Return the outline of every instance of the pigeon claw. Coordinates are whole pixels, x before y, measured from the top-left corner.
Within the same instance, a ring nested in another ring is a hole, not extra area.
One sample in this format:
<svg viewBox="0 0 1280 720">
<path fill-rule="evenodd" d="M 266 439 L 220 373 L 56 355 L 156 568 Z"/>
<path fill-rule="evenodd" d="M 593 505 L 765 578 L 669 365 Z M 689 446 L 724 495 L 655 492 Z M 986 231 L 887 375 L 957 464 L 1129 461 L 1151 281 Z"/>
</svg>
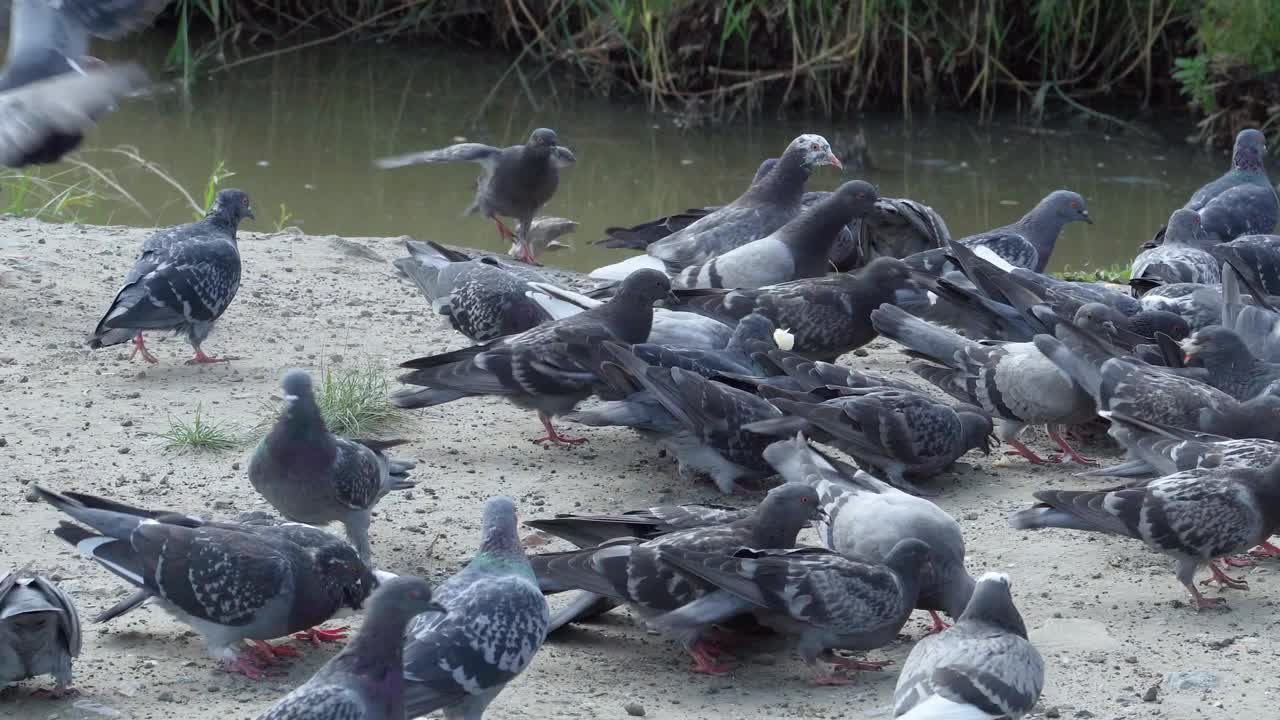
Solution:
<svg viewBox="0 0 1280 720">
<path fill-rule="evenodd" d="M 551 443 L 563 446 L 571 446 L 587 442 L 587 438 L 573 438 L 560 435 L 554 428 L 549 417 L 543 413 L 539 412 L 539 417 L 546 431 L 547 435 L 532 440 L 533 443 L 541 445 Z"/>
<path fill-rule="evenodd" d="M 1018 455 L 1026 459 L 1033 464 L 1040 465 L 1047 464 L 1046 460 L 1042 458 L 1020 441 L 1014 438 L 1005 441 L 1016 450 L 1007 452 L 1006 455 Z"/>
<path fill-rule="evenodd" d="M 929 612 L 932 618 L 932 625 L 926 630 L 926 634 L 929 635 L 942 632 L 952 627 L 944 621 L 937 611 L 931 610 Z"/>
<path fill-rule="evenodd" d="M 301 653 L 296 648 L 285 645 L 274 645 L 268 642 L 259 640 L 253 640 L 253 646 L 259 656 L 264 662 L 273 663 L 279 657 L 293 658 L 301 657 Z"/>
<path fill-rule="evenodd" d="M 317 648 L 321 646 L 323 642 L 336 642 L 348 639 L 349 627 L 330 628 L 314 627 L 303 632 L 295 633 L 292 637 L 295 639 L 308 641 Z"/>
<path fill-rule="evenodd" d="M 687 650 L 694 661 L 693 672 L 715 675 L 727 675 L 733 668 L 726 664 L 720 664 L 719 660 L 723 657 L 723 651 L 705 642 L 698 642 Z"/>
<path fill-rule="evenodd" d="M 205 354 L 202 349 L 197 348 L 194 356 L 185 363 L 189 365 L 210 364 L 228 362 L 235 360 L 240 360 L 241 358 L 234 356 L 230 356 L 216 357 Z"/>
<path fill-rule="evenodd" d="M 1280 557 L 1280 548 L 1267 541 L 1265 541 L 1248 552 L 1254 557 L 1263 558 Z"/>
<path fill-rule="evenodd" d="M 130 360 L 140 353 L 143 360 L 148 363 L 156 364 L 160 361 L 146 349 L 142 333 L 138 332 L 133 341 L 133 349 L 130 355 Z"/>
<path fill-rule="evenodd" d="M 1250 589 L 1248 583 L 1241 578 L 1233 578 L 1229 576 L 1218 567 L 1216 562 L 1210 561 L 1209 566 L 1212 574 L 1211 578 L 1201 581 L 1201 585 L 1206 585 L 1217 584 L 1224 588 L 1246 590 Z"/>
<path fill-rule="evenodd" d="M 227 672 L 243 675 L 249 679 L 260 680 L 265 677 L 265 670 L 260 660 L 246 652 L 238 653 L 232 658 L 223 661 L 222 667 Z"/>
</svg>

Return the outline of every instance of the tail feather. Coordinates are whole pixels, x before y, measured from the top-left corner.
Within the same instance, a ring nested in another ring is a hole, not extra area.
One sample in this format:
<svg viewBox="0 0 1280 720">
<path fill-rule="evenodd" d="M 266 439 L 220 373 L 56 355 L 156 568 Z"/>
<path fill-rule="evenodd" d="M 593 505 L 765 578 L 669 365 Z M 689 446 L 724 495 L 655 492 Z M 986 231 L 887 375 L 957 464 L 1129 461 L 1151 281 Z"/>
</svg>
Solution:
<svg viewBox="0 0 1280 720">
<path fill-rule="evenodd" d="M 1039 504 L 1032 507 L 1013 513 L 1008 519 L 1010 526 L 1016 529 L 1032 529 L 1059 528 L 1090 531 L 1098 531 L 1097 527 L 1070 514 L 1066 513 L 1044 504 Z"/>
<path fill-rule="evenodd" d="M 898 307 L 885 303 L 871 313 L 873 326 L 881 334 L 916 352 L 944 365 L 952 365 L 957 354 L 967 348 L 978 344 L 943 328 L 937 327 L 915 317 Z"/>
<path fill-rule="evenodd" d="M 149 590 L 139 590 L 102 612 L 92 620 L 96 623 L 104 623 L 126 614 L 140 607 L 154 595 Z"/>
<path fill-rule="evenodd" d="M 619 606 L 620 602 L 615 599 L 584 591 L 578 591 L 571 602 L 557 611 L 551 616 L 548 628 L 548 634 L 554 633 L 566 625 L 584 621 L 604 614 Z"/>
<path fill-rule="evenodd" d="M 1064 341 L 1045 335 L 1038 335 L 1033 339 L 1037 349 L 1058 367 L 1069 379 L 1078 384 L 1096 400 L 1100 402 L 1100 393 L 1103 381 L 1101 366 L 1109 357 L 1101 357 L 1096 353 L 1091 354 L 1086 351 L 1086 343 L 1075 343 L 1075 347 L 1068 347 L 1065 341 L 1068 337 L 1072 338 L 1079 337 L 1059 332 Z M 1066 328 L 1071 326 L 1063 322 L 1058 328 Z"/>
<path fill-rule="evenodd" d="M 445 389 L 424 388 L 420 389 L 406 389 L 398 391 L 390 396 L 390 402 L 397 407 L 411 409 L 430 407 L 454 401 L 468 396 L 468 393 Z"/>
</svg>

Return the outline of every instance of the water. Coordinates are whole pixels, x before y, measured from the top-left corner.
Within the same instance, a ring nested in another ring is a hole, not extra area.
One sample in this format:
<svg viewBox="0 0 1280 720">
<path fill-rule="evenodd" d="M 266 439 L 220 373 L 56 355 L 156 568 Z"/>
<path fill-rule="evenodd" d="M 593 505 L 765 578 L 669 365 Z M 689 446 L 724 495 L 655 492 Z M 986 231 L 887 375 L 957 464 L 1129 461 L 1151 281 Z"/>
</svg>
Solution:
<svg viewBox="0 0 1280 720">
<path fill-rule="evenodd" d="M 523 142 L 532 127 L 551 126 L 577 155 L 579 164 L 564 173 L 560 190 L 544 213 L 569 217 L 581 223 L 574 249 L 549 256 L 546 261 L 585 271 L 626 255 L 589 245 L 606 226 L 635 223 L 692 206 L 721 203 L 741 193 L 761 159 L 778 154 L 800 131 L 818 132 L 832 139 L 854 135 L 853 121 L 766 120 L 712 130 L 682 131 L 665 115 L 648 113 L 643 106 L 583 95 L 560 77 L 530 79 L 539 103 L 535 107 L 513 79 L 493 91 L 508 66 L 502 58 L 456 51 L 399 47 L 327 45 L 249 64 L 199 81 L 188 104 L 174 93 L 124 103 L 91 137 L 84 159 L 112 170 L 149 213 L 121 201 L 84 209 L 78 218 L 85 222 L 154 225 L 188 221 L 192 211 L 170 184 L 101 149 L 128 144 L 172 176 L 200 201 L 208 176 L 220 160 L 236 173 L 226 184 L 250 191 L 259 217 L 251 231 L 295 224 L 309 233 L 356 236 L 407 235 L 475 247 L 502 249 L 492 225 L 480 217 L 460 215 L 471 199 L 476 165 L 426 166 L 381 172 L 371 165 L 376 157 L 448 144 L 459 138 L 501 145 Z M 1129 261 L 1135 250 L 1200 185 L 1227 166 L 1227 157 L 1200 153 L 1181 143 L 1162 145 L 1093 133 L 1035 133 L 1011 123 L 981 129 L 967 116 L 918 120 L 908 129 L 894 116 L 871 116 L 858 118 L 870 146 L 874 169 L 861 174 L 887 195 L 912 197 L 939 210 L 956 238 L 1013 221 L 1049 191 L 1063 186 L 1082 193 L 1097 224 L 1068 226 L 1055 254 L 1053 267 L 1103 266 Z M 103 55 L 142 57 L 158 71 L 165 48 L 161 38 L 143 39 L 135 43 L 101 48 Z M 831 189 L 842 180 L 833 168 L 820 168 L 810 182 L 810 189 Z"/>
</svg>

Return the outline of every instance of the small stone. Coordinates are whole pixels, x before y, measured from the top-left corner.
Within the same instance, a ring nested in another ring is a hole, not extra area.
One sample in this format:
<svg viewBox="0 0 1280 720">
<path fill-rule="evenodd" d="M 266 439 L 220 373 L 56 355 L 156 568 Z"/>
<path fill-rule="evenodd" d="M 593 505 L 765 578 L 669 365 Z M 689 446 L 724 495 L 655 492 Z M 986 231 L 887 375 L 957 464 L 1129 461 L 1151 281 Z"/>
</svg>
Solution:
<svg viewBox="0 0 1280 720">
<path fill-rule="evenodd" d="M 132 427 L 134 423 L 131 419 L 125 419 L 119 424 L 123 427 Z"/>
<path fill-rule="evenodd" d="M 1142 700 L 1145 702 L 1155 702 L 1158 697 L 1159 684 L 1156 684 L 1149 687 L 1142 696 Z"/>
<path fill-rule="evenodd" d="M 1057 706 L 1053 706 L 1045 710 L 1044 715 L 1046 718 L 1053 719 L 1060 718 L 1060 711 Z"/>
<path fill-rule="evenodd" d="M 1073 717 L 1078 718 L 1090 718 L 1094 717 L 1094 713 L 1086 709 L 1080 709 L 1074 713 Z"/>
<path fill-rule="evenodd" d="M 624 709 L 628 715 L 636 717 L 642 717 L 646 715 L 646 709 L 641 705 L 634 702 L 630 702 L 624 705 Z"/>
<path fill-rule="evenodd" d="M 131 450 L 128 446 L 121 446 L 116 449 L 119 454 L 129 454 Z"/>
<path fill-rule="evenodd" d="M 862 348 L 858 348 L 853 351 L 853 354 L 858 357 L 866 357 L 869 355 L 868 351 Z"/>
<path fill-rule="evenodd" d="M 7 439 L 3 437 L 0 437 L 0 447 L 6 447 L 7 445 Z"/>
<path fill-rule="evenodd" d="M 174 702 L 175 698 L 172 692 L 167 690 L 164 690 L 157 694 L 157 700 L 164 702 Z"/>
</svg>

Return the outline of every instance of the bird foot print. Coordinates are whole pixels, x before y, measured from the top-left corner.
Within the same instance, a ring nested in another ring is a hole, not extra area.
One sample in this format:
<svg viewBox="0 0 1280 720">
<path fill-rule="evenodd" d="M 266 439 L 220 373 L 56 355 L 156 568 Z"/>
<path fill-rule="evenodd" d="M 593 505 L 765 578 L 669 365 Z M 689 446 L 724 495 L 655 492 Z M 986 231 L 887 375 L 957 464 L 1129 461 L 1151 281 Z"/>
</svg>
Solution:
<svg viewBox="0 0 1280 720">
<path fill-rule="evenodd" d="M 314 647 L 320 647 L 323 642 L 336 642 L 348 639 L 349 627 L 328 628 L 315 627 L 303 632 L 294 634 L 292 637 L 296 639 L 310 641 Z"/>
<path fill-rule="evenodd" d="M 237 356 L 228 356 L 216 357 L 207 355 L 202 351 L 197 351 L 196 355 L 185 363 L 188 365 L 213 364 L 234 361 L 243 359 Z"/>
</svg>

